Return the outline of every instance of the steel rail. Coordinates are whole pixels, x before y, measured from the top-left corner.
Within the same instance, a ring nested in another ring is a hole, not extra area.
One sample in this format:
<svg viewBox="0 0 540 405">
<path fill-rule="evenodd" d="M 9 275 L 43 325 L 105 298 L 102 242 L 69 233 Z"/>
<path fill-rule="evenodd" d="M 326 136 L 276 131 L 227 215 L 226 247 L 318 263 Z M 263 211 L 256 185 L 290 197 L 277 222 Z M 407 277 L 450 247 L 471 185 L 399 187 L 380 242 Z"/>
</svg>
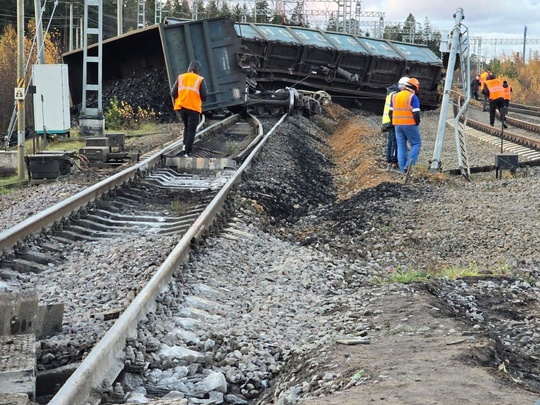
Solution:
<svg viewBox="0 0 540 405">
<path fill-rule="evenodd" d="M 8 229 L 0 233 L 0 252 L 6 251 L 28 236 L 51 226 L 57 221 L 73 213 L 107 193 L 122 185 L 134 180 L 136 176 L 149 170 L 161 163 L 162 155 L 167 154 L 179 149 L 182 145 L 182 141 L 177 141 L 167 147 L 119 173 L 108 178 L 60 202 Z M 234 115 L 212 125 L 197 133 L 197 138 L 203 137 L 209 132 L 214 131 L 224 126 L 231 125 L 238 120 L 238 115 Z"/>
<path fill-rule="evenodd" d="M 123 360 L 121 355 L 128 337 L 135 336 L 138 322 L 155 306 L 155 301 L 159 294 L 166 290 L 174 272 L 188 257 L 192 241 L 198 238 L 211 226 L 232 188 L 240 180 L 271 135 L 287 116 L 285 113 L 281 118 L 261 140 L 231 178 L 218 193 L 185 234 L 147 284 L 122 314 L 67 381 L 49 403 L 49 405 L 72 405 L 87 404 L 92 395 L 98 392 L 104 381 L 112 382 L 120 372 L 123 366 Z M 259 122 L 259 132 L 262 130 Z"/>
<path fill-rule="evenodd" d="M 501 129 L 497 128 L 476 120 L 469 118 L 467 120 L 467 126 L 476 129 L 494 136 L 501 137 L 505 140 L 510 141 L 523 146 L 529 148 L 536 150 L 540 150 L 540 138 L 537 138 L 525 135 L 515 133 L 511 131 L 506 130 L 502 131 Z"/>
</svg>

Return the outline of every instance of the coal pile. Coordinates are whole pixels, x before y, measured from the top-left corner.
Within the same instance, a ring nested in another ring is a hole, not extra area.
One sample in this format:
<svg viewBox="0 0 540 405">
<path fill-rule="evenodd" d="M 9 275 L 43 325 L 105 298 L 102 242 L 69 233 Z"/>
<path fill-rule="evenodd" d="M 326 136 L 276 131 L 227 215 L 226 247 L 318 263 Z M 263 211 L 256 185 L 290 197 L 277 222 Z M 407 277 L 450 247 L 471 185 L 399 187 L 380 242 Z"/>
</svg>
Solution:
<svg viewBox="0 0 540 405">
<path fill-rule="evenodd" d="M 103 83 L 103 109 L 105 113 L 111 106 L 112 101 L 115 97 L 119 102 L 124 102 L 130 105 L 136 111 L 139 107 L 146 111 L 153 111 L 156 116 L 156 122 L 161 123 L 174 123 L 178 121 L 174 112 L 173 107 L 168 80 L 165 68 L 151 67 L 150 68 L 137 70 L 125 78 L 108 81 Z M 72 120 L 76 125 L 81 107 L 80 103 L 72 109 Z M 88 106 L 93 108 L 97 107 L 97 100 L 88 100 Z"/>
</svg>

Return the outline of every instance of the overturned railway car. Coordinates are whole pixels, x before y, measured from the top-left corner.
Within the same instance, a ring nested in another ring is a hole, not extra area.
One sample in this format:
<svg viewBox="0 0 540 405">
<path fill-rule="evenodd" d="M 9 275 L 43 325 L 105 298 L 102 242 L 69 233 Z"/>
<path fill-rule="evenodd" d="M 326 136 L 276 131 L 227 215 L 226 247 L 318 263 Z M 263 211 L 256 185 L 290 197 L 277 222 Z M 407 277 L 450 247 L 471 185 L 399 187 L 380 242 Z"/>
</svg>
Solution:
<svg viewBox="0 0 540 405">
<path fill-rule="evenodd" d="M 354 36 L 348 34 L 296 27 L 265 24 L 236 23 L 235 28 L 244 45 L 241 55 L 243 61 L 254 66 L 256 82 L 272 88 L 278 83 L 283 83 L 300 88 L 324 90 L 331 94 L 334 101 L 342 103 L 363 106 L 379 105 L 386 96 L 386 88 L 404 76 L 416 77 L 422 85 L 418 94 L 423 107 L 430 109 L 438 107 L 441 100 L 439 86 L 443 77 L 443 62 L 427 46 Z"/>
<path fill-rule="evenodd" d="M 417 78 L 421 84 L 419 95 L 423 108 L 432 109 L 439 107 L 441 97 L 438 88 L 443 76 L 443 65 L 441 60 L 425 46 L 393 42 L 313 29 L 265 24 L 236 23 L 226 17 L 193 21 L 168 18 L 165 22 L 104 41 L 102 45 L 102 75 L 104 88 L 115 82 L 117 87 L 135 85 L 138 105 L 145 106 L 145 101 L 154 100 L 149 105 L 173 110 L 168 90 L 179 74 L 184 72 L 192 59 L 201 61 L 201 73 L 206 79 L 209 96 L 203 107 L 204 111 L 241 108 L 252 92 L 263 90 L 276 90 L 287 86 L 312 91 L 324 90 L 330 94 L 335 102 L 362 108 L 380 110 L 386 94 L 386 88 L 406 75 Z M 83 51 L 79 49 L 63 55 L 63 60 L 68 66 L 71 97 L 74 104 L 81 104 L 83 81 Z M 149 86 L 128 79 L 138 72 L 142 74 L 151 70 L 162 77 Z M 88 82 L 96 82 L 97 70 L 87 69 Z M 88 48 L 88 56 L 97 56 L 98 47 L 94 45 Z"/>
</svg>

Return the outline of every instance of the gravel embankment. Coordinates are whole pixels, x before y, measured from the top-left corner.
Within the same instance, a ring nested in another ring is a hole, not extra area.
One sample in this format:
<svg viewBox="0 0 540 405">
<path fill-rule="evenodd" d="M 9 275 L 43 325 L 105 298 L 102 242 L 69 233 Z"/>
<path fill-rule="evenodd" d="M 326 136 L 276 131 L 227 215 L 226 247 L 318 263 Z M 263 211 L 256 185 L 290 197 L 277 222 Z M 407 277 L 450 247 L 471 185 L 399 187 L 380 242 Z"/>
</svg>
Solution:
<svg viewBox="0 0 540 405">
<path fill-rule="evenodd" d="M 372 336 L 378 315 L 386 309 L 369 304 L 375 294 L 387 296 L 416 294 L 418 286 L 394 285 L 383 289 L 372 281 L 381 281 L 407 270 L 439 272 L 451 267 L 476 269 L 486 277 L 454 281 L 436 280 L 427 286 L 446 308 L 491 338 L 493 350 L 485 365 L 494 366 L 503 358 L 509 360 L 507 371 L 538 390 L 538 367 L 526 357 L 539 354 L 540 345 L 537 311 L 540 237 L 536 229 L 540 214 L 534 199 L 540 186 L 540 176 L 532 170 L 496 181 L 494 173 L 478 174 L 471 183 L 459 177 L 432 176 L 417 168 L 409 184 L 403 184 L 403 178 L 384 171 L 384 136 L 379 133 L 379 117 L 361 114 L 363 125 L 372 128 L 371 151 L 357 150 L 376 162 L 365 173 L 388 180 L 341 201 L 332 182 L 332 169 L 351 162 L 331 162 L 329 129 L 341 126 L 353 116 L 339 110 L 310 121 L 303 117 L 292 117 L 271 139 L 260 160 L 236 191 L 239 224 L 235 226 L 250 236 L 211 238 L 198 260 L 185 266 L 176 283 L 159 303 L 157 312 L 141 325 L 138 338 L 131 343 L 150 364 L 143 378 L 132 376 L 124 382 L 133 402 L 149 393 L 162 393 L 173 390 L 202 399 L 215 399 L 217 403 L 249 403 L 271 386 L 259 403 L 291 404 L 303 397 L 313 397 L 332 393 L 362 381 L 333 371 L 325 348 L 341 337 Z M 0 221 L 4 229 L 31 214 L 29 207 L 49 205 L 78 190 L 76 178 L 69 181 L 2 195 Z M 419 166 L 427 165 L 432 156 L 439 116 L 433 112 L 424 114 L 421 126 L 423 144 Z M 472 140 L 467 144 L 471 166 L 492 164 L 497 148 Z M 453 130 L 447 129 L 442 158 L 445 170 L 458 166 Z M 103 259 L 88 257 L 85 264 L 73 263 L 80 277 L 89 279 Z M 127 257 L 146 257 L 134 244 L 121 253 Z M 97 257 L 110 257 L 106 246 L 94 246 Z M 173 350 L 183 346 L 195 351 L 183 357 Z M 288 379 L 271 382 L 281 370 Z M 33 194 L 39 189 L 45 190 L 33 204 Z M 207 316 L 193 310 L 206 305 Z M 459 336 L 459 331 L 450 328 L 443 333 Z M 508 308 L 490 304 L 509 302 Z M 158 252 L 148 252 L 149 258 L 159 256 Z M 355 314 L 363 314 L 361 323 Z"/>
</svg>

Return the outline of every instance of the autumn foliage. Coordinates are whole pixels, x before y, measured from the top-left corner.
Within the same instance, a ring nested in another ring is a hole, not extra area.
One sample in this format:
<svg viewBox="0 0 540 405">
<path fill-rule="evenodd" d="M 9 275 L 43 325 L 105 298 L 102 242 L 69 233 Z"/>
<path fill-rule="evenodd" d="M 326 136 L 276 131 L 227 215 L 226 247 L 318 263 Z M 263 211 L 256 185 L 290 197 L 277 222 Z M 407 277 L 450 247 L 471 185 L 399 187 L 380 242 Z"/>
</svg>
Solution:
<svg viewBox="0 0 540 405">
<path fill-rule="evenodd" d="M 539 98 L 540 92 L 540 57 L 537 52 L 525 63 L 518 55 L 493 61 L 490 65 L 491 69 L 495 74 L 499 78 L 507 81 L 512 88 L 512 96 L 511 100 L 516 103 L 534 106 L 540 106 L 540 102 Z"/>
<path fill-rule="evenodd" d="M 8 125 L 14 109 L 14 90 L 17 84 L 17 32 L 15 26 L 6 26 L 0 37 L 0 83 L 3 83 L 0 87 L 0 134 L 7 132 Z M 25 52 L 24 65 L 26 86 L 31 82 L 32 66 L 36 63 L 38 52 L 36 41 L 34 40 L 35 34 L 35 24 L 31 21 L 26 30 L 24 44 Z M 61 55 L 57 33 L 48 33 L 44 40 L 44 51 L 46 63 L 60 63 Z M 26 99 L 26 122 L 30 124 L 33 120 L 32 109 L 32 100 L 29 94 Z"/>
</svg>

